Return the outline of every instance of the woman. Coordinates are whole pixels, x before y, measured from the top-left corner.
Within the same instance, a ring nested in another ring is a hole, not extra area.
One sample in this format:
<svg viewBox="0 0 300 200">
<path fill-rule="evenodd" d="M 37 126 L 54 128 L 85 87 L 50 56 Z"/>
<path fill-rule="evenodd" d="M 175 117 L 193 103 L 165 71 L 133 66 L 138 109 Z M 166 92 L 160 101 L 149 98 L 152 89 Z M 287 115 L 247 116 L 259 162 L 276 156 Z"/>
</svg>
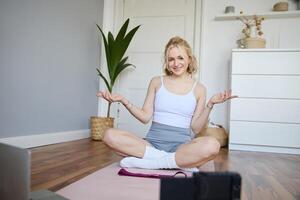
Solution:
<svg viewBox="0 0 300 200">
<path fill-rule="evenodd" d="M 219 153 L 220 145 L 217 140 L 211 137 L 201 137 L 192 139 L 193 135 L 192 131 L 197 134 L 204 128 L 207 123 L 209 115 L 214 105 L 236 97 L 231 95 L 231 91 L 227 91 L 212 96 L 206 105 L 206 90 L 204 86 L 193 79 L 193 74 L 197 71 L 196 60 L 187 41 L 179 37 L 174 37 L 170 39 L 165 48 L 164 57 L 164 70 L 166 75 L 152 78 L 148 90 L 143 107 L 139 108 L 135 106 L 124 97 L 118 94 L 111 94 L 108 92 L 98 92 L 97 96 L 105 99 L 111 102 L 121 102 L 133 116 L 143 123 L 147 123 L 152 119 L 152 124 L 146 138 L 142 139 L 129 132 L 115 129 L 108 129 L 104 134 L 103 141 L 110 147 L 118 153 L 124 156 L 129 156 L 121 160 L 120 165 L 123 167 L 131 167 L 151 169 L 164 169 L 179 168 L 194 171 L 200 166 L 208 161 L 213 159 Z"/>
</svg>

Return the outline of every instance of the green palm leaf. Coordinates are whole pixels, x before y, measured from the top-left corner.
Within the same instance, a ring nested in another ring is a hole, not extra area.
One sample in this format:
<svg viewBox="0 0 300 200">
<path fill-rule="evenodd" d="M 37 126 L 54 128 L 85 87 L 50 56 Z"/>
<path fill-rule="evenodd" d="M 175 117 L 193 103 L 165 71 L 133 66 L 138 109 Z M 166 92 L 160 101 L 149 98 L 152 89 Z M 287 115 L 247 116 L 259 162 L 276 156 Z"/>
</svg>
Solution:
<svg viewBox="0 0 300 200">
<path fill-rule="evenodd" d="M 114 51 L 115 59 L 117 60 L 121 60 L 125 53 L 135 33 L 138 29 L 141 26 L 138 26 L 136 27 L 129 32 L 122 40 L 118 41 L 118 42 L 116 46 L 118 46 L 118 48 L 115 48 Z"/>
<path fill-rule="evenodd" d="M 111 88 L 109 83 L 105 77 L 98 68 L 96 70 L 98 71 L 98 75 L 103 79 L 109 91 L 111 92 L 111 89 L 109 88 Z"/>
<path fill-rule="evenodd" d="M 140 26 L 138 26 L 136 27 L 129 32 L 122 41 L 121 46 L 122 50 L 121 48 L 122 51 L 121 52 L 122 58 L 125 53 L 127 49 L 128 48 L 131 41 L 136 32 Z"/>
<path fill-rule="evenodd" d="M 129 21 L 129 19 L 127 19 L 121 28 L 116 38 L 116 39 L 117 42 L 121 41 L 124 37 L 126 33 L 128 27 Z"/>
<path fill-rule="evenodd" d="M 114 85 L 115 82 L 121 71 L 123 71 L 126 67 L 131 66 L 135 67 L 135 66 L 131 64 L 127 64 L 126 62 L 128 58 L 128 56 L 124 58 L 118 63 L 118 64 L 116 68 L 116 70 L 114 76 L 111 80 L 111 84 Z"/>
<path fill-rule="evenodd" d="M 116 73 L 120 74 L 124 69 L 130 66 L 136 67 L 132 64 L 128 63 L 125 64 L 121 65 L 118 66 Z"/>
<path fill-rule="evenodd" d="M 110 55 L 108 43 L 104 34 L 102 30 L 98 24 L 96 24 L 96 25 L 101 33 L 102 38 L 104 42 L 105 51 L 107 63 L 107 65 L 110 65 L 109 61 L 110 63 Z"/>
<path fill-rule="evenodd" d="M 104 43 L 106 57 L 108 73 L 110 80 L 110 82 L 106 79 L 102 72 L 97 67 L 98 74 L 104 81 L 109 91 L 112 92 L 112 90 L 116 80 L 121 72 L 126 68 L 130 66 L 135 66 L 129 63 L 126 63 L 128 59 L 128 57 L 123 58 L 127 49 L 128 49 L 130 43 L 136 32 L 139 28 L 140 26 L 135 27 L 126 34 L 130 19 L 127 19 L 122 26 L 119 31 L 115 39 L 113 35 L 110 31 L 106 37 L 99 25 L 96 24 L 101 33 L 102 38 Z M 109 114 L 109 109 L 108 112 Z"/>
<path fill-rule="evenodd" d="M 116 62 L 114 59 L 115 55 L 114 57 L 114 49 L 113 49 L 115 42 L 114 38 L 111 32 L 109 32 L 108 35 L 108 47 L 110 58 L 109 57 L 110 61 L 108 65 L 107 65 L 109 69 L 109 71 L 108 69 L 110 79 L 113 75 L 114 67 L 116 65 L 115 61 Z"/>
</svg>

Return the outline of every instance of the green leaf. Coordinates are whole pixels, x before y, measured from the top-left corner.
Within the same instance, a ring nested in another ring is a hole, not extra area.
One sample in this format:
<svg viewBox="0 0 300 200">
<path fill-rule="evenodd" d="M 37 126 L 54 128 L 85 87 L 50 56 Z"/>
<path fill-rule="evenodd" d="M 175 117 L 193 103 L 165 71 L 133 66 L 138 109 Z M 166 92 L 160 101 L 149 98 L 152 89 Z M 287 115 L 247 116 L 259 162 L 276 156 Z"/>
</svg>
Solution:
<svg viewBox="0 0 300 200">
<path fill-rule="evenodd" d="M 117 67 L 118 67 L 117 65 L 120 61 L 124 55 L 135 33 L 138 29 L 141 26 L 138 26 L 133 29 L 121 40 L 116 40 L 114 45 L 113 47 L 112 54 L 113 52 L 112 61 L 113 73 L 114 75 Z M 124 30 L 126 29 L 121 29 Z"/>
<path fill-rule="evenodd" d="M 129 32 L 121 42 L 119 52 L 120 50 L 120 55 L 122 58 L 125 53 L 127 49 L 128 48 L 131 41 L 136 32 L 140 26 L 138 26 L 136 27 Z"/>
<path fill-rule="evenodd" d="M 107 39 L 105 36 L 101 28 L 96 24 L 101 33 L 105 48 L 106 57 L 108 73 L 110 79 L 110 83 L 105 77 L 100 70 L 100 68 L 98 69 L 97 67 L 98 74 L 104 81 L 108 90 L 111 92 L 115 83 L 116 80 L 121 72 L 126 68 L 130 66 L 136 67 L 134 65 L 127 63 L 128 57 L 123 58 L 126 51 L 127 50 L 130 43 L 136 32 L 139 28 L 141 26 L 138 26 L 134 28 L 126 35 L 127 30 L 129 23 L 130 19 L 127 19 L 122 26 L 119 31 L 117 35 L 118 36 L 114 38 L 113 34 L 110 32 L 108 32 Z M 108 108 L 108 114 L 110 109 L 111 108 Z"/>
<path fill-rule="evenodd" d="M 105 77 L 98 68 L 95 69 L 98 71 L 98 75 L 103 79 L 109 91 L 111 92 L 112 88 L 113 87 L 110 87 L 109 83 Z"/>
<path fill-rule="evenodd" d="M 106 56 L 107 65 L 110 66 L 110 57 L 109 46 L 106 38 L 102 30 L 98 24 L 96 24 L 96 25 L 101 33 L 103 41 L 104 41 L 105 52 Z"/>
<path fill-rule="evenodd" d="M 133 29 L 127 34 L 122 42 L 122 44 L 124 48 L 123 52 L 124 50 L 124 54 L 127 49 L 133 37 L 138 29 L 139 29 L 140 25 L 138 26 Z"/>
<path fill-rule="evenodd" d="M 129 21 L 129 18 L 128 18 L 123 25 L 120 30 L 116 38 L 116 41 L 119 43 L 124 37 L 126 33 L 130 19 Z"/>
<path fill-rule="evenodd" d="M 121 66 L 118 67 L 120 68 L 118 68 L 116 73 L 119 74 L 126 68 L 130 66 L 136 67 L 132 64 L 128 63 L 125 64 Z"/>
<path fill-rule="evenodd" d="M 116 71 L 116 76 L 115 76 L 113 81 L 112 84 L 114 84 L 116 79 L 117 79 L 118 75 L 126 68 L 130 66 L 136 67 L 132 64 L 128 63 L 125 64 L 121 65 L 118 65 L 118 67 Z"/>
<path fill-rule="evenodd" d="M 114 67 L 116 64 L 114 58 L 113 60 L 114 56 L 114 51 L 115 41 L 113 36 L 111 32 L 109 32 L 108 35 L 108 47 L 110 55 L 110 61 L 108 65 L 109 71 L 108 69 L 109 75 L 110 79 L 113 75 Z"/>
<path fill-rule="evenodd" d="M 115 69 L 116 70 L 121 66 L 125 64 L 128 58 L 128 56 L 124 58 L 118 63 L 118 64 Z M 114 85 L 114 83 L 119 74 L 118 72 L 114 71 L 114 73 L 112 77 L 111 78 L 111 85 Z"/>
</svg>

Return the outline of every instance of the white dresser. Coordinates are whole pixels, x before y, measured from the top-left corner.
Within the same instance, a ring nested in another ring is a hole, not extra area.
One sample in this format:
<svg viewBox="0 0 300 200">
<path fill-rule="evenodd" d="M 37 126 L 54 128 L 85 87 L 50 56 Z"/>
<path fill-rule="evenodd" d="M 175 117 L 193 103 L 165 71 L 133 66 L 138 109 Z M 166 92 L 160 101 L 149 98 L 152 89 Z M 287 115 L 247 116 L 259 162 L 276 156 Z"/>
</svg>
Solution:
<svg viewBox="0 0 300 200">
<path fill-rule="evenodd" d="M 300 49 L 295 49 L 291 50 L 285 49 L 233 49 L 232 54 L 231 81 L 232 92 L 240 97 L 231 101 L 230 106 L 230 125 L 229 150 L 241 150 L 271 152 L 284 153 L 300 154 Z"/>
</svg>

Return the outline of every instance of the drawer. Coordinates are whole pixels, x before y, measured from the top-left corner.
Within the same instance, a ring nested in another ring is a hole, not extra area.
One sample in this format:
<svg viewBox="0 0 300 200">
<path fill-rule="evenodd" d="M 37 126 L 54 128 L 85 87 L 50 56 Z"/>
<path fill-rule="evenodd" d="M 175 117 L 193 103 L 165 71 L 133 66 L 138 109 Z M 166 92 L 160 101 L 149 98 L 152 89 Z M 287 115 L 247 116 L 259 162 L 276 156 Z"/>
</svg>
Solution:
<svg viewBox="0 0 300 200">
<path fill-rule="evenodd" d="M 232 52 L 232 74 L 290 74 L 294 75 L 296 74 L 300 74 L 300 51 L 294 51 L 278 52 L 275 51 L 271 52 Z"/>
<path fill-rule="evenodd" d="M 248 97 L 271 98 L 285 98 L 300 99 L 300 76 L 278 76 L 274 75 L 270 76 L 262 75 L 232 75 L 231 80 L 231 88 L 233 93 L 241 97 Z"/>
<path fill-rule="evenodd" d="M 271 122 L 292 123 L 300 123 L 300 100 L 295 100 L 273 99 L 266 99 L 244 98 L 238 98 L 232 100 L 230 104 L 230 120 L 258 121 L 259 122 Z"/>
<path fill-rule="evenodd" d="M 285 147 L 289 147 L 300 148 L 300 124 L 290 124 L 270 123 L 248 122 L 230 121 L 230 136 L 229 140 L 230 144 L 261 145 L 270 146 Z"/>
</svg>

